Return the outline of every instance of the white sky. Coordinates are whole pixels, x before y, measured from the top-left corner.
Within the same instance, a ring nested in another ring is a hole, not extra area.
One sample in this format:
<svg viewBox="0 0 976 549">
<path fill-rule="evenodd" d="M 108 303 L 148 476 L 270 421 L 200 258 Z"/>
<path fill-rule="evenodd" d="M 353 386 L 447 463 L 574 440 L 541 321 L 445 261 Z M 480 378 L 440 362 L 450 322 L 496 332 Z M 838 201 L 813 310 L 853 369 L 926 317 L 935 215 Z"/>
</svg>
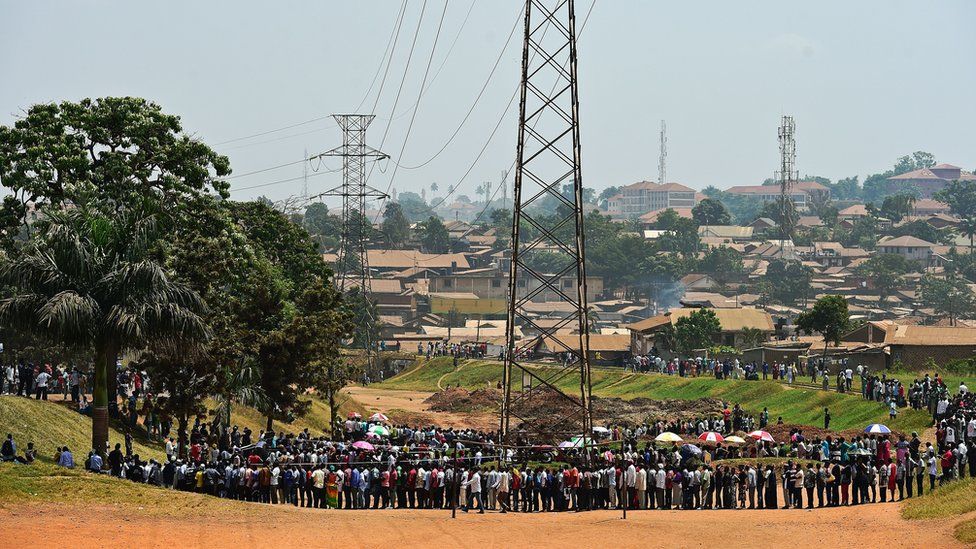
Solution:
<svg viewBox="0 0 976 549">
<path fill-rule="evenodd" d="M 658 124 L 666 118 L 669 136 L 668 178 L 696 188 L 757 183 L 773 174 L 778 158 L 776 131 L 782 113 L 796 118 L 799 172 L 836 178 L 885 170 L 898 156 L 922 149 L 965 169 L 976 168 L 976 3 L 964 0 L 923 2 L 881 0 L 798 2 L 699 2 L 598 0 L 578 44 L 584 184 L 595 189 L 657 178 Z M 186 129 L 212 144 L 357 108 L 377 71 L 401 4 L 395 0 L 339 2 L 176 1 L 172 2 L 0 0 L 0 124 L 10 124 L 21 110 L 34 103 L 110 95 L 143 95 L 182 117 Z M 424 0 L 409 0 L 395 55 L 368 140 L 406 165 L 422 163 L 442 147 L 472 104 L 522 9 L 517 1 L 479 0 L 462 28 L 471 0 L 450 0 L 428 80 L 408 142 L 404 139 L 444 2 L 429 0 L 393 123 L 389 119 Z M 482 99 L 452 144 L 424 168 L 398 171 L 393 187 L 400 191 L 455 184 L 473 162 L 518 84 L 522 27 L 518 27 Z M 218 145 L 238 174 L 295 161 L 339 144 L 342 136 L 327 120 L 257 138 Z M 500 174 L 514 159 L 517 110 L 514 105 L 460 189 L 473 197 L 475 186 Z M 232 180 L 237 188 L 303 175 L 301 164 Z M 275 199 L 301 192 L 301 180 L 234 193 L 241 200 L 263 194 Z M 339 183 L 337 172 L 308 179 L 310 194 Z M 385 190 L 394 170 L 375 171 L 369 183 Z M 591 0 L 578 0 L 577 17 L 582 22 Z M 376 86 L 363 109 L 370 110 Z"/>
</svg>

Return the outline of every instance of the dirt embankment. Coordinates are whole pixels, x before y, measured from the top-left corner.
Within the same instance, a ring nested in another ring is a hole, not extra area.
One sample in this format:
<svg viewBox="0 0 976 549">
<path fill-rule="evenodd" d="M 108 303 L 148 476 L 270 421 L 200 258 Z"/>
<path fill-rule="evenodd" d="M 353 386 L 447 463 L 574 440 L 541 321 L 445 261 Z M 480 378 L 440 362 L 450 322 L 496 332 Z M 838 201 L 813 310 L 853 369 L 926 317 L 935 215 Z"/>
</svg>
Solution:
<svg viewBox="0 0 976 549">
<path fill-rule="evenodd" d="M 670 421 L 677 419 L 683 420 L 718 414 L 723 410 L 722 400 L 709 398 L 693 400 L 681 400 L 677 399 L 659 400 L 644 398 L 629 399 L 592 397 L 592 409 L 595 422 L 617 424 L 640 424 L 661 419 Z M 503 391 L 495 389 L 481 389 L 470 391 L 460 388 L 449 388 L 432 395 L 423 402 L 433 411 L 474 414 L 481 413 L 496 413 L 503 398 Z M 573 404 L 551 391 L 537 391 L 533 396 L 518 401 L 520 417 L 536 417 L 564 415 L 572 411 Z"/>
</svg>

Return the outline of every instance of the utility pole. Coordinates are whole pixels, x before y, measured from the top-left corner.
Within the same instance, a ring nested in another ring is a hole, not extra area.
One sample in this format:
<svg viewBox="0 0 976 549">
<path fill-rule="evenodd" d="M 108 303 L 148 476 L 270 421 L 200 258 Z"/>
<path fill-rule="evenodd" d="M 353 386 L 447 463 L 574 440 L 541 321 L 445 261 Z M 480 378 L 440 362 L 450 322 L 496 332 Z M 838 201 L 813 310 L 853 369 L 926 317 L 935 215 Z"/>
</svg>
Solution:
<svg viewBox="0 0 976 549">
<path fill-rule="evenodd" d="M 367 372 L 373 368 L 373 330 L 376 322 L 373 311 L 367 250 L 367 241 L 370 227 L 366 214 L 366 201 L 372 199 L 387 199 L 387 194 L 367 185 L 366 160 L 381 160 L 389 157 L 366 144 L 366 131 L 375 115 L 357 114 L 334 114 L 334 118 L 343 132 L 343 144 L 315 157 L 341 157 L 343 165 L 343 182 L 341 186 L 329 190 L 318 196 L 337 196 L 343 198 L 341 242 L 336 267 L 336 282 L 339 289 L 344 292 L 354 287 L 358 287 L 365 304 L 362 317 L 358 319 L 358 329 L 363 330 Z"/>
<path fill-rule="evenodd" d="M 577 63 L 575 4 L 573 0 L 526 0 L 525 11 L 512 234 L 512 257 L 509 280 L 509 305 L 506 329 L 506 350 L 503 375 L 504 396 L 500 420 L 501 444 L 512 444 L 523 434 L 533 444 L 555 444 L 576 435 L 592 437 L 589 349 L 589 329 L 586 288 Z M 554 324 L 540 327 L 526 305 L 544 292 L 556 296 L 560 303 L 570 304 L 569 311 Z M 528 363 L 527 355 L 542 345 L 570 359 L 542 370 Z M 556 216 L 548 218 L 533 213 L 531 206 L 548 195 L 564 206 Z M 532 255 L 558 249 L 558 259 L 548 274 L 532 268 Z M 532 411 L 534 402 L 561 402 L 557 412 L 541 416 Z M 534 330 L 539 335 L 516 340 L 515 327 Z M 521 227 L 533 227 L 533 238 L 523 238 Z M 561 192 L 563 184 L 571 186 L 574 192 L 568 197 Z M 564 330 L 577 332 L 569 337 L 556 335 Z M 591 453 L 586 451 L 583 458 L 588 464 Z"/>
<path fill-rule="evenodd" d="M 659 175 L 658 182 L 661 186 L 667 183 L 666 179 L 667 175 L 666 168 L 667 148 L 666 125 L 665 120 L 661 120 L 660 139 L 659 168 Z"/>
</svg>

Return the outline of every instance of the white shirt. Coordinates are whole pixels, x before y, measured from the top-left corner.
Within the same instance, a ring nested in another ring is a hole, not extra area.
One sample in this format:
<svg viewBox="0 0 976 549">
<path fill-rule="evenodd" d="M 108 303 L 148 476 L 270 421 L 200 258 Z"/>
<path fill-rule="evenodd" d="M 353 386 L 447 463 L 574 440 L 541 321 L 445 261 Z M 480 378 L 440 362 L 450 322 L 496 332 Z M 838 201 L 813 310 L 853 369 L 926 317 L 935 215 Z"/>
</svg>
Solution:
<svg viewBox="0 0 976 549">
<path fill-rule="evenodd" d="M 41 371 L 43 372 L 39 373 L 36 379 L 37 387 L 47 387 L 48 381 L 51 376 L 45 372 Z"/>
<path fill-rule="evenodd" d="M 481 492 L 481 479 L 480 475 L 476 472 L 471 476 L 469 480 L 464 482 L 465 486 L 470 488 L 470 492 L 473 494 Z"/>
</svg>

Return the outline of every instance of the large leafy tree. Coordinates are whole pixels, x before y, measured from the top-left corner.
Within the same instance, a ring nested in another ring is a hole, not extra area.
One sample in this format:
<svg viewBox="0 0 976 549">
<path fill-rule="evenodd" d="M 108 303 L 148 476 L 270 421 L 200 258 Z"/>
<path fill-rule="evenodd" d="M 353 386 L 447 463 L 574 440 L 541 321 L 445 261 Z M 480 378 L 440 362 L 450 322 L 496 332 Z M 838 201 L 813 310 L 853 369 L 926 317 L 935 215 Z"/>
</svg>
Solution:
<svg viewBox="0 0 976 549">
<path fill-rule="evenodd" d="M 3 242 L 8 248 L 33 217 L 52 209 L 84 206 L 89 210 L 115 215 L 136 207 L 147 198 L 168 206 L 158 214 L 164 216 L 208 193 L 228 196 L 228 184 L 219 178 L 230 173 L 228 160 L 202 143 L 183 133 L 179 117 L 164 113 L 160 107 L 141 98 L 110 97 L 99 99 L 34 105 L 11 127 L 0 126 L 0 180 L 10 191 L 0 210 L 0 225 L 3 229 Z"/>
<path fill-rule="evenodd" d="M 936 314 L 948 318 L 950 325 L 955 325 L 955 321 L 960 318 L 970 318 L 976 314 L 976 296 L 969 288 L 964 280 L 953 276 L 945 278 L 937 278 L 927 274 L 922 280 L 920 286 L 919 297 L 924 305 L 935 310 Z"/>
<path fill-rule="evenodd" d="M 720 201 L 711 198 L 707 198 L 700 201 L 692 210 L 693 219 L 700 225 L 727 225 L 731 223 L 731 216 L 726 208 Z"/>
<path fill-rule="evenodd" d="M 744 267 L 741 254 L 737 251 L 731 248 L 724 246 L 709 248 L 700 261 L 700 271 L 708 274 L 722 286 L 742 275 L 744 271 Z"/>
<path fill-rule="evenodd" d="M 92 447 L 99 452 L 105 452 L 108 436 L 109 376 L 114 377 L 115 363 L 122 352 L 155 343 L 203 340 L 208 336 L 208 328 L 199 314 L 206 309 L 198 294 L 185 285 L 176 281 L 161 263 L 150 256 L 148 248 L 156 241 L 156 220 L 151 211 L 124 210 L 118 216 L 110 218 L 82 208 L 67 211 L 50 211 L 43 222 L 38 223 L 38 233 L 19 256 L 0 264 L 0 279 L 13 290 L 13 295 L 0 301 L 0 324 L 29 333 L 40 334 L 60 343 L 91 349 L 95 356 Z"/>
<path fill-rule="evenodd" d="M 334 249 L 338 247 L 341 237 L 341 230 L 342 222 L 340 218 L 330 212 L 326 204 L 319 202 L 314 202 L 307 206 L 303 216 L 302 222 L 304 227 L 319 245 L 321 249 Z"/>
<path fill-rule="evenodd" d="M 840 338 L 849 328 L 850 324 L 847 300 L 843 297 L 836 294 L 819 298 L 812 308 L 799 314 L 796 321 L 798 329 L 808 334 L 817 333 L 821 334 L 824 340 L 824 358 L 826 357 L 827 347 L 829 343 L 839 344 Z"/>
<path fill-rule="evenodd" d="M 423 249 L 429 253 L 447 253 L 450 249 L 450 239 L 449 234 L 446 228 L 439 218 L 435 216 L 430 216 L 427 220 L 421 223 L 418 227 L 420 238 Z"/>
<path fill-rule="evenodd" d="M 961 233 L 967 236 L 970 241 L 970 256 L 975 252 L 974 239 L 976 239 L 976 181 L 970 180 L 957 180 L 951 182 L 943 189 L 936 193 L 935 198 L 949 205 L 951 212 L 962 219 L 959 229 Z"/>
<path fill-rule="evenodd" d="M 882 215 L 895 222 L 899 222 L 903 218 L 912 214 L 916 200 L 915 195 L 904 193 L 897 193 L 899 194 L 890 195 L 884 198 L 881 208 Z"/>
<path fill-rule="evenodd" d="M 897 290 L 904 275 L 918 268 L 918 264 L 907 259 L 903 256 L 898 254 L 876 254 L 855 269 L 856 273 L 867 278 L 878 293 L 882 303 Z"/>
<path fill-rule="evenodd" d="M 400 248 L 405 245 L 410 236 L 410 225 L 404 214 L 400 205 L 395 202 L 389 202 L 385 207 L 381 229 L 384 239 L 391 248 Z"/>
<path fill-rule="evenodd" d="M 710 347 L 715 336 L 721 333 L 721 324 L 713 310 L 709 309 L 698 309 L 686 317 L 682 317 L 675 322 L 674 333 L 675 343 L 679 351 L 687 356 L 694 350 Z"/>
<path fill-rule="evenodd" d="M 778 302 L 789 305 L 795 304 L 800 299 L 807 296 L 810 290 L 810 283 L 812 276 L 811 271 L 798 262 L 785 260 L 777 258 L 770 261 L 767 267 L 765 279 L 769 284 L 768 289 L 771 297 Z"/>
</svg>

